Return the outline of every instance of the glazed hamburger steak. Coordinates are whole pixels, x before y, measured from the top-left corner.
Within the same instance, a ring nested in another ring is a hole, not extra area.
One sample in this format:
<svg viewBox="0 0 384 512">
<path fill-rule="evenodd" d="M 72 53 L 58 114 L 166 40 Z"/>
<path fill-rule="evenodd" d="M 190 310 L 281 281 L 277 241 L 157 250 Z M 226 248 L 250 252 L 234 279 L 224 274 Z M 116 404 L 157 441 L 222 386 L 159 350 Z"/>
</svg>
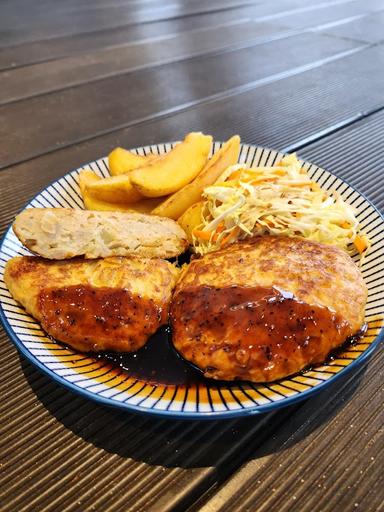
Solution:
<svg viewBox="0 0 384 512">
<path fill-rule="evenodd" d="M 11 294 L 33 317 L 37 319 L 48 334 L 80 351 L 97 352 L 108 350 L 119 352 L 132 352 L 140 349 L 157 329 L 168 321 L 168 309 L 172 292 L 180 271 L 170 262 L 159 259 L 112 257 L 101 259 L 76 259 L 60 261 L 53 261 L 35 257 L 24 256 L 11 258 L 5 266 L 4 280 Z"/>
<path fill-rule="evenodd" d="M 367 295 L 367 289 L 359 270 L 348 254 L 339 248 L 298 238 L 263 236 L 234 244 L 222 250 L 210 253 L 191 262 L 178 283 L 171 304 L 171 320 L 174 346 L 183 357 L 201 369 L 206 377 L 225 380 L 239 379 L 260 382 L 273 381 L 295 373 L 312 364 L 323 362 L 331 351 L 340 345 L 349 337 L 359 333 L 364 323 L 364 311 Z"/>
</svg>

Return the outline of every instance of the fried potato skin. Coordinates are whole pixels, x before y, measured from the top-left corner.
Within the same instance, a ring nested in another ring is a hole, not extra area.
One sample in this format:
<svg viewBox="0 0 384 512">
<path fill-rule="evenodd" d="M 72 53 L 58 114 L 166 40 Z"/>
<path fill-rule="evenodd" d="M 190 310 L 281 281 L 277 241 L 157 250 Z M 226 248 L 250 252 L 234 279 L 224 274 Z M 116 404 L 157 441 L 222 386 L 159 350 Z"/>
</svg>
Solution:
<svg viewBox="0 0 384 512">
<path fill-rule="evenodd" d="M 82 197 L 86 192 L 87 186 L 90 184 L 95 183 L 102 180 L 103 179 L 90 169 L 83 169 L 79 174 L 78 178 L 78 182 L 80 190 Z"/>
<path fill-rule="evenodd" d="M 111 176 L 117 176 L 126 174 L 135 169 L 144 165 L 146 165 L 153 160 L 159 156 L 150 154 L 146 156 L 138 155 L 120 147 L 116 147 L 108 156 L 108 165 Z"/>
<path fill-rule="evenodd" d="M 192 235 L 193 230 L 201 224 L 201 218 L 202 210 L 204 206 L 204 201 L 199 201 L 188 208 L 178 220 L 179 225 L 181 226 L 187 235 L 188 240 L 191 245 L 193 241 Z"/>
<path fill-rule="evenodd" d="M 185 137 L 184 141 L 178 144 L 169 152 L 147 165 L 134 170 L 130 174 L 131 182 L 142 195 L 149 197 L 159 197 L 173 193 L 192 181 L 199 173 L 203 168 L 206 163 L 212 142 L 212 137 L 201 133 L 196 133 L 192 132 Z"/>
<path fill-rule="evenodd" d="M 133 186 L 128 175 L 122 174 L 124 175 L 114 176 L 89 183 L 85 185 L 87 193 L 96 199 L 101 201 L 113 203 L 118 203 L 126 205 L 140 201 L 144 197 Z"/>
<path fill-rule="evenodd" d="M 163 198 L 153 198 L 141 197 L 143 198 L 139 201 L 126 206 L 130 206 L 130 211 L 139 213 L 152 214 L 154 208 L 159 204 L 162 199 Z"/>
<path fill-rule="evenodd" d="M 137 211 L 132 207 L 135 205 L 126 205 L 117 203 L 113 203 L 97 199 L 91 195 L 86 188 L 83 194 L 83 198 L 85 209 L 89 210 L 104 211 L 119 211 L 126 212 Z"/>
<path fill-rule="evenodd" d="M 120 188 L 125 186 L 125 179 L 129 180 L 129 176 L 121 176 L 103 179 L 90 170 L 82 170 L 79 175 L 79 186 L 84 203 L 85 209 L 89 210 L 104 211 L 111 211 L 134 212 L 149 214 L 159 205 L 163 198 L 146 198 L 136 191 L 129 182 L 126 191 L 125 201 L 118 202 L 115 197 L 123 199 L 123 197 L 113 194 L 108 188 L 111 181 L 115 189 Z M 103 185 L 106 181 L 108 186 Z"/>
<path fill-rule="evenodd" d="M 106 201 L 97 198 L 92 195 L 89 191 L 89 186 L 99 183 L 103 181 L 103 179 L 95 173 L 89 169 L 85 169 L 79 173 L 78 181 L 81 194 L 83 199 L 84 205 L 86 210 L 107 211 L 132 211 L 132 209 L 125 205 Z"/>
<path fill-rule="evenodd" d="M 154 214 L 171 218 L 176 220 L 192 205 L 200 201 L 204 188 L 213 184 L 219 177 L 223 173 L 225 169 L 237 162 L 240 149 L 240 137 L 235 135 L 225 143 L 221 149 L 215 153 L 207 163 L 203 169 L 193 181 L 174 193 L 157 207 L 153 212 Z"/>
<path fill-rule="evenodd" d="M 114 203 L 103 201 L 98 200 L 89 195 L 87 191 L 83 197 L 85 207 L 87 210 L 106 211 L 136 212 L 139 213 L 151 214 L 153 209 L 158 203 L 158 198 L 145 198 L 137 202 L 129 204 Z"/>
</svg>

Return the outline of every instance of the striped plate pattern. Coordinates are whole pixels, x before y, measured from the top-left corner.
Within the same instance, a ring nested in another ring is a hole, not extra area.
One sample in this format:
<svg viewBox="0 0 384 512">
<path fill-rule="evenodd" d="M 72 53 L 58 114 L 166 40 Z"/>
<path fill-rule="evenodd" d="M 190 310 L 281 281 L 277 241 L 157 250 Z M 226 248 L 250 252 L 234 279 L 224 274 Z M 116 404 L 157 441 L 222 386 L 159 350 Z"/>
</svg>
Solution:
<svg viewBox="0 0 384 512">
<path fill-rule="evenodd" d="M 371 203 L 345 182 L 329 172 L 309 163 L 304 163 L 304 167 L 312 178 L 326 190 L 337 190 L 345 200 L 355 208 L 361 225 L 372 241 L 372 248 L 362 267 L 362 272 L 369 290 L 366 312 L 367 332 L 364 338 L 341 353 L 333 360 L 303 373 L 268 385 L 247 383 L 216 384 L 209 381 L 204 384 L 186 386 L 154 384 L 135 378 L 126 371 L 107 360 L 97 359 L 64 347 L 45 335 L 39 324 L 14 301 L 5 286 L 3 279 L 4 265 L 8 259 L 17 255 L 26 255 L 30 252 L 22 247 L 11 228 L 6 232 L 0 250 L 0 315 L 7 333 L 25 357 L 55 380 L 68 388 L 89 398 L 105 404 L 143 413 L 179 418 L 207 419 L 260 413 L 299 401 L 321 390 L 332 381 L 361 364 L 372 352 L 384 336 L 383 320 L 384 304 L 384 220 Z M 84 208 L 78 185 L 78 174 L 84 167 L 71 172 L 49 186 L 34 198 L 26 207 L 61 207 Z M 242 144 L 240 160 L 248 165 L 271 165 L 284 155 L 273 150 Z M 134 149 L 137 154 L 162 154 L 173 148 L 173 142 Z M 85 165 L 101 176 L 109 176 L 106 158 Z M 222 143 L 215 143 L 213 151 L 217 151 Z"/>
</svg>

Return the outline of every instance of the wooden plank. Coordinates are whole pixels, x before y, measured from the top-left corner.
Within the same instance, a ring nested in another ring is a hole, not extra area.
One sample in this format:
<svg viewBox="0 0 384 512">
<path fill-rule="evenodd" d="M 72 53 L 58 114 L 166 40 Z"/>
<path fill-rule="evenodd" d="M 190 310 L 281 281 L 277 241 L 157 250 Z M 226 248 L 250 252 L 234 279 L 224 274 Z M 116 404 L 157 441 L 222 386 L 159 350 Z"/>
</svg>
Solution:
<svg viewBox="0 0 384 512">
<path fill-rule="evenodd" d="M 237 510 L 279 511 L 328 512 L 336 510 L 353 510 L 376 511 L 382 508 L 384 479 L 381 469 L 381 461 L 384 454 L 384 440 L 382 422 L 384 359 L 383 353 L 379 349 L 359 378 L 355 373 L 350 382 L 336 398 L 331 392 L 310 400 L 261 447 L 254 451 L 251 460 L 203 504 L 191 509 L 203 512 L 229 512 Z M 352 182 L 359 190 L 363 190 L 380 207 L 384 207 L 384 199 L 378 186 L 383 148 L 382 132 L 384 123 L 384 112 L 382 111 L 309 146 L 303 150 L 303 156 L 320 164 Z"/>
<path fill-rule="evenodd" d="M 150 2 L 128 2 L 121 1 L 100 5 L 81 2 L 80 9 L 77 3 L 60 3 L 56 0 L 56 4 L 40 2 L 36 5 L 20 1 L 18 9 L 11 3 L 7 8 L 3 6 L 2 17 L 0 21 L 0 28 L 3 32 L 1 39 L 3 45 L 18 44 L 22 42 L 87 32 L 91 32 L 110 28 L 113 29 L 123 25 L 129 25 L 169 19 L 180 19 L 205 13 L 218 13 L 224 10 L 232 10 L 236 17 L 240 9 L 250 7 L 255 16 L 264 18 L 270 16 L 274 18 L 292 12 L 305 12 L 335 4 L 353 2 L 357 0 L 313 0 L 310 6 L 303 0 L 275 0 L 274 3 L 248 0 L 213 0 L 208 3 L 203 0 L 197 0 L 187 3 L 180 0 L 168 0 L 164 3 L 160 0 L 154 0 Z"/>
<path fill-rule="evenodd" d="M 142 8 L 146 9 L 160 5 L 158 4 L 167 5 L 173 3 L 175 0 L 145 0 L 93 0 L 91 4 L 86 0 L 68 0 L 64 3 L 56 0 L 36 0 L 32 3 L 27 0 L 2 0 L 2 11 L 5 16 L 12 16 L 16 17 L 17 13 L 21 19 L 31 15 L 35 18 L 44 14 L 47 9 L 53 9 L 59 15 L 64 12 L 75 13 L 84 10 L 98 10 L 102 11 L 113 7 L 124 6 L 132 8 Z"/>
<path fill-rule="evenodd" d="M 0 104 L 12 101 L 109 76 L 114 74 L 184 58 L 221 49 L 237 47 L 249 44 L 256 41 L 261 42 L 274 38 L 282 38 L 291 33 L 272 23 L 244 22 L 208 29 L 197 29 L 188 33 L 171 36 L 166 36 L 165 40 L 157 40 L 146 43 L 136 44 L 131 48 L 129 44 L 102 50 L 89 54 L 61 59 L 38 65 L 30 66 L 0 74 L 0 81 L 2 85 L 0 91 Z M 364 37 L 354 37 L 348 31 L 350 26 L 353 31 L 356 23 L 360 34 L 368 34 L 365 38 L 375 42 L 384 36 L 380 30 L 380 19 L 371 16 L 366 18 L 356 20 L 354 24 L 348 23 L 340 26 L 341 36 L 349 36 L 355 39 L 364 39 Z M 325 28 L 325 33 L 337 34 L 337 27 L 332 30 Z M 376 33 L 370 30 L 372 23 L 376 29 Z"/>
<path fill-rule="evenodd" d="M 3 167 L 76 142 L 140 121 L 179 110 L 212 97 L 242 88 L 253 86 L 261 81 L 289 73 L 297 73 L 307 65 L 319 65 L 327 59 L 358 49 L 358 43 L 342 40 L 336 40 L 316 34 L 304 34 L 284 40 L 275 41 L 259 46 L 257 52 L 250 48 L 235 51 L 225 54 L 166 65 L 161 67 L 127 74 L 39 97 L 29 99 L 0 107 L 0 137 L 2 144 L 0 151 L 0 162 Z M 276 55 L 284 54 L 284 59 L 277 59 Z"/>
<path fill-rule="evenodd" d="M 292 14 L 285 17 L 281 24 L 287 27 L 299 29 L 308 28 L 320 27 L 325 24 L 334 23 L 338 20 L 344 20 L 350 17 L 361 15 L 382 10 L 383 8 L 383 3 L 379 0 L 366 0 L 363 2 L 350 2 L 332 6 L 332 8 L 326 7 L 322 9 L 316 9 L 316 16 L 310 16 L 307 12 Z"/>
<path fill-rule="evenodd" d="M 223 11 L 199 15 L 173 20 L 168 20 L 145 24 L 126 26 L 86 33 L 81 33 L 69 36 L 51 38 L 48 45 L 46 40 L 39 40 L 13 46 L 0 48 L 0 69 L 14 68 L 18 66 L 27 65 L 69 55 L 77 55 L 100 49 L 129 44 L 135 44 L 146 41 L 159 40 L 192 30 L 218 27 L 249 20 L 249 16 L 246 15 L 246 8 L 237 9 L 235 17 L 233 11 Z"/>
<path fill-rule="evenodd" d="M 213 134 L 217 140 L 223 140 L 238 132 L 244 141 L 281 149 L 289 146 L 292 150 L 308 141 L 322 136 L 327 132 L 348 123 L 365 112 L 384 105 L 380 87 L 384 80 L 384 67 L 376 64 L 384 61 L 384 47 L 374 47 L 298 75 L 231 97 L 195 107 L 177 114 L 131 127 L 56 151 L 4 170 L 0 172 L 0 233 L 6 227 L 23 204 L 52 180 L 59 177 L 71 169 L 103 156 L 118 145 L 129 148 L 142 145 L 180 139 L 187 131 L 200 130 Z M 368 137 L 355 148 L 354 158 L 362 160 L 364 169 L 369 163 L 366 159 Z M 375 178 L 372 183 L 376 183 L 377 172 L 381 172 L 381 166 L 376 163 L 369 168 Z M 313 159 L 319 164 L 328 165 L 316 154 Z M 370 119 L 381 119 L 381 113 L 368 118 L 366 122 L 370 124 Z M 332 160 L 329 169 L 339 171 Z M 333 78 L 324 81 L 324 76 Z M 354 146 L 353 142 L 349 146 L 351 151 Z"/>
<path fill-rule="evenodd" d="M 384 358 L 381 352 L 371 362 L 367 370 L 335 397 L 328 395 L 328 400 L 324 400 L 325 394 L 307 402 L 294 417 L 280 428 L 278 433 L 262 447 L 254 452 L 252 460 L 239 471 L 203 506 L 199 507 L 200 512 L 228 512 L 238 510 L 257 510 L 261 512 L 272 510 L 286 511 L 299 510 L 305 512 L 330 512 L 336 510 L 360 510 L 371 512 L 380 510 L 383 502 L 382 487 L 384 483 L 381 462 L 384 451 L 384 441 L 381 410 L 384 397 L 381 381 L 384 367 Z"/>
<path fill-rule="evenodd" d="M 372 115 L 363 120 L 306 147 L 301 151 L 302 155 L 320 166 L 327 168 L 345 179 L 372 201 L 379 210 L 384 211 L 384 198 L 382 182 L 383 174 L 382 162 L 383 148 L 384 110 L 382 109 L 377 113 Z"/>
<path fill-rule="evenodd" d="M 220 51 L 228 49 L 241 48 L 272 40 L 283 38 L 292 33 L 289 29 L 284 31 L 279 27 L 271 23 L 242 22 L 215 28 L 199 29 L 168 37 L 162 40 L 140 43 L 133 45 L 129 44 L 75 56 L 19 68 L 0 73 L 0 104 L 6 103 L 92 81 L 114 75 L 180 60 L 191 57 Z"/>
<path fill-rule="evenodd" d="M 187 17 L 133 25 L 127 25 L 89 32 L 73 34 L 69 36 L 58 37 L 57 34 L 49 39 L 49 46 L 43 38 L 43 34 L 39 34 L 39 39 L 1 48 L 1 36 L 0 40 L 0 69 L 5 69 L 53 59 L 60 57 L 79 54 L 97 49 L 162 37 L 199 28 L 212 27 L 227 23 L 249 20 L 265 22 L 269 19 L 276 23 L 293 13 L 305 12 L 309 17 L 311 12 L 324 9 L 328 5 L 332 4 L 332 0 L 325 2 L 321 0 L 314 0 L 309 4 L 304 0 L 276 0 L 272 2 L 266 2 L 255 5 L 249 5 L 233 9 L 202 13 Z M 336 3 L 354 3 L 360 0 L 337 0 Z"/>
<path fill-rule="evenodd" d="M 205 492 L 223 482 L 238 465 L 252 457 L 253 453 L 263 452 L 269 440 L 274 438 L 276 445 L 280 439 L 272 436 L 274 431 L 286 431 L 286 425 L 294 425 L 288 432 L 299 433 L 303 415 L 297 416 L 297 406 L 263 416 L 223 422 L 184 422 L 151 419 L 141 416 L 124 413 L 89 402 L 57 386 L 46 377 L 42 376 L 22 359 L 21 370 L 7 380 L 7 390 L 13 385 L 17 391 L 7 394 L 1 405 L 1 413 L 4 420 L 1 433 L 3 461 L 1 480 L 3 489 L 2 506 L 5 511 L 17 506 L 19 511 L 33 508 L 41 510 L 78 510 L 101 509 L 107 511 L 133 510 L 162 511 L 184 510 Z M 318 417 L 319 406 L 346 399 L 352 381 L 351 376 L 300 407 L 305 407 L 306 418 Z M 11 357 L 17 368 L 20 364 L 15 353 Z M 19 399 L 15 404 L 16 392 Z"/>
<path fill-rule="evenodd" d="M 360 17 L 349 22 L 334 26 L 325 27 L 321 32 L 324 33 L 339 37 L 343 37 L 360 41 L 371 43 L 378 43 L 384 41 L 384 29 L 383 31 L 384 16 L 384 12 L 379 12 L 372 15 Z"/>
<path fill-rule="evenodd" d="M 141 23 L 146 23 L 161 20 L 182 18 L 186 16 L 219 11 L 226 9 L 233 9 L 251 4 L 253 0 L 221 0 L 207 3 L 201 0 L 186 4 L 179 0 L 164 5 L 160 2 L 155 6 L 142 6 L 118 5 L 112 6 L 100 13 L 99 9 L 93 9 L 91 3 L 87 9 L 74 13 L 67 9 L 60 13 L 53 9 L 48 8 L 42 13 L 33 11 L 24 18 L 19 11 L 11 10 L 8 17 L 4 16 L 0 19 L 1 41 L 2 46 L 19 44 L 31 41 L 94 31 L 108 29 Z"/>
<path fill-rule="evenodd" d="M 2 494 L 2 510 L 80 510 L 96 509 L 105 511 L 150 510 L 162 496 L 163 502 L 161 510 L 165 512 L 173 510 L 176 504 L 194 502 L 197 493 L 204 492 L 218 477 L 218 466 L 226 475 L 239 465 L 246 453 L 248 445 L 261 442 L 277 424 L 284 420 L 292 409 L 287 409 L 276 414 L 265 415 L 261 418 L 249 418 L 219 422 L 188 422 L 153 419 L 104 407 L 81 398 L 60 387 L 34 369 L 23 359 L 19 360 L 14 349 L 8 359 L 18 371 L 2 383 L 1 415 L 3 419 L 1 430 L 2 470 L 1 474 Z M 3 332 L 0 336 L 2 346 L 8 342 Z M 13 393 L 4 393 L 11 388 L 15 389 Z"/>
</svg>

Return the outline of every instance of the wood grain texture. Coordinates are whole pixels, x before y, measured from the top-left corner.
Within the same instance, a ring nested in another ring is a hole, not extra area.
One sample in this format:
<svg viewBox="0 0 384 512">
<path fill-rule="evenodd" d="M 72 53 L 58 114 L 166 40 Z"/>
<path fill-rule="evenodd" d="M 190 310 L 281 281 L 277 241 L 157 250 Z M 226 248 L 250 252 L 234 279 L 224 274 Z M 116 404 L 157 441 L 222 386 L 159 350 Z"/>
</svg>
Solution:
<svg viewBox="0 0 384 512">
<path fill-rule="evenodd" d="M 73 143 L 114 130 L 125 125 L 131 125 L 152 117 L 171 113 L 219 94 L 227 95 L 228 91 L 262 79 L 322 60 L 358 48 L 359 43 L 315 34 L 304 34 L 292 37 L 287 40 L 277 40 L 257 47 L 257 51 L 252 47 L 213 56 L 167 64 L 159 67 L 116 76 L 95 82 L 10 104 L 0 107 L 0 137 L 2 144 L 0 151 L 0 168 Z M 284 60 L 275 57 L 284 53 Z"/>
<path fill-rule="evenodd" d="M 356 1 L 338 4 L 335 4 L 332 8 L 326 7 L 317 9 L 314 16 L 310 16 L 307 12 L 295 13 L 285 17 L 282 24 L 287 27 L 300 29 L 320 27 L 326 24 L 336 24 L 341 21 L 356 16 L 383 10 L 384 6 L 381 0 L 367 0 L 363 2 Z"/>
<path fill-rule="evenodd" d="M 103 8 L 94 8 L 89 2 L 86 9 L 80 10 L 65 8 L 58 12 L 47 5 L 40 8 L 26 11 L 26 15 L 22 15 L 24 9 L 18 10 L 14 8 L 10 10 L 8 16 L 2 16 L 0 24 L 1 34 L 1 44 L 5 46 L 18 44 L 39 39 L 47 39 L 60 36 L 69 36 L 74 34 L 92 32 L 99 30 L 112 29 L 125 26 L 162 20 L 173 19 L 204 13 L 215 12 L 226 9 L 233 9 L 240 6 L 253 4 L 252 0 L 216 0 L 208 3 L 203 0 L 197 0 L 189 3 L 177 2 L 157 2 L 151 5 L 130 4 L 113 4 Z"/>
<path fill-rule="evenodd" d="M 383 502 L 382 488 L 384 480 L 381 468 L 384 446 L 382 408 L 384 393 L 381 383 L 384 375 L 384 353 L 378 353 L 372 360 L 367 371 L 355 376 L 346 386 L 342 392 L 335 395 L 321 396 L 308 402 L 280 428 L 264 446 L 254 452 L 254 460 L 250 461 L 203 506 L 199 507 L 200 512 L 263 511 L 269 510 L 330 512 L 336 510 L 362 510 L 372 512 L 380 510 Z"/>
<path fill-rule="evenodd" d="M 325 27 L 322 32 L 339 37 L 341 37 L 371 43 L 378 43 L 384 41 L 384 32 L 383 28 L 384 20 L 384 12 L 378 12 L 370 15 L 363 15 L 354 19 L 347 23 L 337 24 L 339 25 Z"/>
<path fill-rule="evenodd" d="M 49 42 L 44 38 L 44 34 L 29 35 L 30 40 L 24 43 L 20 42 L 11 44 L 4 36 L 4 32 L 0 34 L 0 69 L 11 68 L 54 59 L 59 57 L 82 54 L 91 51 L 118 45 L 165 37 L 171 34 L 202 28 L 218 26 L 224 24 L 245 21 L 252 21 L 265 23 L 269 20 L 278 26 L 286 17 L 304 12 L 308 16 L 313 17 L 316 12 L 332 5 L 332 0 L 312 0 L 310 4 L 304 0 L 274 0 L 273 2 L 259 1 L 252 4 L 237 7 L 233 9 L 217 10 L 212 12 L 196 13 L 192 16 L 182 17 L 176 19 L 156 20 L 146 23 L 124 25 L 116 27 L 95 30 L 93 25 L 91 32 L 81 32 L 61 37 L 56 34 L 49 38 Z M 18 10 L 22 12 L 30 5 L 23 0 Z M 356 2 L 361 0 L 336 0 L 337 5 L 344 3 Z M 151 0 L 140 5 L 148 7 L 153 5 Z M 10 9 L 15 10 L 14 3 Z M 108 4 L 103 7 L 108 9 Z"/>
<path fill-rule="evenodd" d="M 51 181 L 83 163 L 105 155 L 115 146 L 131 147 L 181 138 L 188 130 L 206 130 L 219 141 L 239 132 L 244 142 L 291 150 L 347 179 L 379 207 L 383 208 L 382 167 L 384 116 L 384 46 L 380 44 L 383 24 L 381 0 L 257 0 L 215 0 L 209 3 L 198 0 L 66 0 L 3 0 L 0 6 L 0 68 L 22 67 L 0 74 L 0 166 L 0 232 L 4 231 L 20 208 Z M 355 373 L 303 404 L 258 418 L 207 423 L 155 420 L 101 407 L 58 387 L 19 356 L 4 331 L 0 331 L 1 385 L 2 401 L 0 405 L 1 511 L 161 511 L 318 511 L 349 510 L 378 511 L 384 502 L 381 463 L 383 454 L 382 405 L 383 354 L 378 352 L 365 370 Z M 286 38 L 286 30 L 297 33 Z"/>
<path fill-rule="evenodd" d="M 6 429 L 2 434 L 3 490 L 2 507 L 17 507 L 17 510 L 49 509 L 87 510 L 92 507 L 98 510 L 126 510 L 129 506 L 136 510 L 156 510 L 160 494 L 162 498 L 162 511 L 173 510 L 177 503 L 192 499 L 198 485 L 203 492 L 218 478 L 218 467 L 227 474 L 238 465 L 247 452 L 245 446 L 268 435 L 265 426 L 283 421 L 290 410 L 256 419 L 222 422 L 190 422 L 153 420 L 99 406 L 76 396 L 60 388 L 25 362 L 21 362 L 22 372 L 18 371 L 18 384 L 23 383 L 19 396 L 23 400 L 15 405 L 12 395 L 3 396 L 2 415 Z M 20 362 L 15 351 L 7 359 L 19 368 Z M 50 462 L 48 473 L 46 463 L 48 458 Z M 30 485 L 23 485 L 27 479 Z M 242 443 L 244 450 L 239 450 Z"/>
<path fill-rule="evenodd" d="M 232 11 L 232 19 L 236 18 L 242 11 L 264 21 L 269 18 L 276 19 L 291 13 L 309 12 L 335 4 L 354 2 L 358 0 L 313 0 L 310 5 L 304 0 L 276 0 L 272 2 L 257 0 L 213 0 L 208 3 L 203 0 L 193 0 L 192 2 L 155 0 L 140 2 L 117 1 L 94 4 L 81 2 L 77 4 L 73 2 L 60 5 L 56 2 L 53 9 L 49 2 L 34 2 L 33 6 L 26 0 L 14 3 L 4 2 L 0 22 L 1 37 L 0 42 L 1 46 L 7 46 L 21 44 L 25 41 L 29 41 L 55 38 L 65 35 L 73 35 L 131 26 L 137 24 L 151 23 L 163 20 L 177 20 L 202 14 L 219 13 L 226 11 Z"/>
<path fill-rule="evenodd" d="M 40 40 L 0 48 L 0 68 L 11 68 L 59 58 L 64 56 L 81 55 L 85 53 L 118 46 L 159 39 L 166 38 L 174 34 L 183 33 L 193 30 L 215 27 L 250 20 L 249 16 L 241 9 L 234 18 L 232 11 L 222 11 L 173 20 L 160 21 L 151 23 L 126 26 L 86 33 L 80 33 L 76 35 L 50 38 L 48 45 L 46 40 Z"/>
<path fill-rule="evenodd" d="M 248 92 L 192 108 L 172 116 L 147 122 L 46 154 L 0 172 L 0 231 L 4 230 L 18 210 L 32 197 L 49 183 L 70 170 L 109 153 L 112 148 L 119 145 L 127 148 L 169 140 L 179 140 L 190 130 L 202 130 L 213 135 L 218 140 L 223 140 L 231 136 L 234 132 L 239 133 L 244 141 L 279 149 L 300 147 L 320 135 L 349 124 L 351 119 L 357 119 L 382 105 L 381 85 L 384 81 L 384 66 L 377 67 L 377 62 L 384 62 L 384 47 L 373 47 L 340 60 L 280 81 L 269 84 Z M 364 158 L 368 154 L 371 140 L 379 144 L 382 114 L 378 114 L 366 119 L 367 130 L 373 131 L 358 146 L 352 138 L 348 147 L 354 159 Z M 314 161 L 333 170 L 337 161 L 325 162 L 315 154 Z M 339 134 L 354 133 L 362 126 L 357 122 L 351 129 L 341 130 Z M 381 165 L 375 161 L 369 169 L 376 175 L 381 172 Z M 332 80 L 323 80 L 323 76 L 332 76 Z M 336 152 L 342 154 L 342 144 Z M 17 196 L 13 192 L 16 185 L 18 190 Z M 286 90 L 292 91 L 288 98 Z M 356 75 L 355 69 L 362 71 Z M 333 136 L 326 140 L 334 141 Z"/>
<path fill-rule="evenodd" d="M 201 55 L 250 46 L 270 40 L 283 38 L 292 32 L 272 24 L 246 21 L 228 25 L 210 28 L 201 28 L 178 34 L 166 36 L 162 39 L 158 39 L 147 42 L 123 45 L 76 56 L 64 58 L 7 71 L 0 73 L 0 105 L 32 96 L 38 95 L 111 76 L 156 66 Z"/>
</svg>

